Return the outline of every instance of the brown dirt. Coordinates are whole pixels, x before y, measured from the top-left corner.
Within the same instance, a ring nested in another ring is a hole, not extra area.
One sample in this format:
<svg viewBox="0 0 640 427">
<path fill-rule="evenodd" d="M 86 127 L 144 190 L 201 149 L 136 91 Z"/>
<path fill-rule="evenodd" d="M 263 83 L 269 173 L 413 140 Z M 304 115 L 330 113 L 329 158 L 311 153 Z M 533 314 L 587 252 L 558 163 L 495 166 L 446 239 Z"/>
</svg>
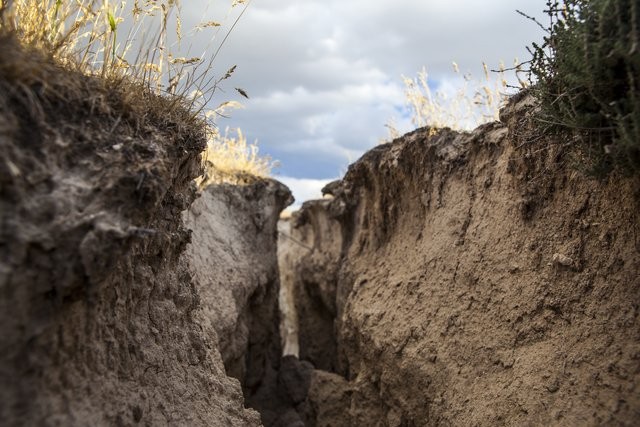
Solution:
<svg viewBox="0 0 640 427">
<path fill-rule="evenodd" d="M 280 324 L 281 344 L 284 356 L 291 355 L 297 357 L 299 356 L 298 321 L 298 317 L 293 293 L 296 275 L 293 269 L 301 251 L 310 250 L 305 246 L 301 246 L 301 242 L 291 242 L 291 244 L 282 244 L 282 241 L 291 238 L 291 221 L 287 218 L 282 218 L 278 223 L 278 243 L 277 248 L 280 279 L 280 284 L 279 305 L 281 316 Z"/>
<path fill-rule="evenodd" d="M 290 289 L 292 310 L 295 317 L 292 327 L 297 335 L 296 339 L 298 348 L 297 356 L 312 363 L 316 368 L 332 372 L 337 368 L 337 350 L 336 333 L 334 321 L 337 316 L 336 293 L 337 274 L 340 266 L 339 259 L 342 243 L 339 223 L 323 214 L 330 203 L 329 199 L 305 202 L 303 209 L 288 221 L 287 232 L 281 234 L 280 254 L 281 274 L 283 278 L 288 278 Z"/>
<path fill-rule="evenodd" d="M 296 278 L 299 295 L 312 287 L 322 295 L 304 303 L 334 307 L 337 375 L 316 371 L 311 380 L 308 402 L 311 411 L 306 425 L 426 426 L 431 425 L 638 425 L 640 418 L 640 183 L 633 179 L 613 176 L 602 182 L 586 177 L 571 166 L 571 151 L 563 142 L 537 135 L 528 117 L 531 99 L 524 96 L 503 111 L 502 122 L 486 125 L 467 135 L 444 130 L 430 138 L 428 130 L 419 130 L 389 144 L 377 147 L 351 166 L 344 179 L 328 188 L 335 200 L 307 205 L 297 217 L 307 216 L 291 234 L 301 240 L 314 232 L 314 253 L 301 256 L 295 272 L 315 269 L 315 273 Z M 301 338 L 317 333 L 318 327 L 304 324 L 327 324 L 325 317 L 306 312 L 311 317 L 300 321 L 300 354 L 316 351 Z M 307 260 L 327 259 L 332 274 L 318 280 L 325 266 Z M 324 234 L 318 224 L 339 223 L 338 231 Z M 332 244 L 343 241 L 338 252 Z"/>
<path fill-rule="evenodd" d="M 276 219 L 290 196 L 284 187 L 272 181 L 252 181 L 248 186 L 212 186 L 192 205 L 205 135 L 188 111 L 124 82 L 106 82 L 72 73 L 0 36 L 0 382 L 0 415 L 3 425 L 260 425 L 260 415 L 242 404 L 259 409 L 266 426 L 307 426 L 540 425 L 640 425 L 640 182 L 613 176 L 602 182 L 589 179 L 569 165 L 572 153 L 565 142 L 537 134 L 528 117 L 532 102 L 524 93 L 503 112 L 503 122 L 486 125 L 469 134 L 420 130 L 371 151 L 351 167 L 344 179 L 326 187 L 335 199 L 308 203 L 292 220 L 290 233 L 297 247 L 281 253 L 297 323 L 300 358 L 280 356 L 276 254 Z"/>
<path fill-rule="evenodd" d="M 198 283 L 205 322 L 216 331 L 220 350 L 227 374 L 239 380 L 242 386 L 247 405 L 260 411 L 265 426 L 288 425 L 298 418 L 289 395 L 279 387 L 279 374 L 282 351 L 279 336 L 280 319 L 278 309 L 279 278 L 277 259 L 277 221 L 281 210 L 292 201 L 289 189 L 274 180 L 261 180 L 245 186 L 223 184 L 207 188 L 185 214 L 185 223 L 193 232 L 192 243 L 187 247 L 186 254 L 192 275 Z"/>
<path fill-rule="evenodd" d="M 190 232 L 183 226 L 181 215 L 195 197 L 194 177 L 199 173 L 199 154 L 206 140 L 187 112 L 138 90 L 135 101 L 126 89 L 58 69 L 37 55 L 23 52 L 4 38 L 0 44 L 0 252 L 0 417 L 3 425 L 260 425 L 259 414 L 244 408 L 240 383 L 226 376 L 215 329 L 201 308 L 199 284 L 193 277 L 186 259 L 181 256 L 190 239 Z M 270 236 L 275 242 L 275 224 Z"/>
</svg>

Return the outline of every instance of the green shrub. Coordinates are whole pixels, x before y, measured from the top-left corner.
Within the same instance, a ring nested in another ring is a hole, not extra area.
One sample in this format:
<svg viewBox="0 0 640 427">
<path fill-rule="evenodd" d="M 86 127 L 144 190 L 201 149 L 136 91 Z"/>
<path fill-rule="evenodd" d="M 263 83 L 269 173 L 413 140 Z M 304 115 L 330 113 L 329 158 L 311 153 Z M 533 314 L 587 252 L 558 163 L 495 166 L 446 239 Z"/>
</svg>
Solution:
<svg viewBox="0 0 640 427">
<path fill-rule="evenodd" d="M 541 109 L 539 115 L 540 120 L 580 141 L 582 158 L 593 173 L 605 173 L 614 168 L 633 173 L 640 173 L 640 3 L 636 0 L 573 0 L 553 1 L 549 0 L 546 11 L 551 21 L 542 45 L 532 44 L 531 75 L 536 82 L 533 92 L 540 101 Z"/>
</svg>

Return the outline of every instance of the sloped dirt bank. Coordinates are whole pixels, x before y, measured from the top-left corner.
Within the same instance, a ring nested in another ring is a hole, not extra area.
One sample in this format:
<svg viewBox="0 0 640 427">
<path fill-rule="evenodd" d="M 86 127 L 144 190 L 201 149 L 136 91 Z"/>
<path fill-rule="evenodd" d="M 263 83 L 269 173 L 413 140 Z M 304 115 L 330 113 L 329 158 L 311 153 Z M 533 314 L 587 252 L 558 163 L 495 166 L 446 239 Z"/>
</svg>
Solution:
<svg viewBox="0 0 640 427">
<path fill-rule="evenodd" d="M 12 41 L 0 40 L 0 415 L 1 425 L 123 425 L 260 426 L 260 414 L 244 407 L 243 387 L 249 404 L 262 410 L 261 398 L 278 380 L 273 371 L 280 365 L 278 339 L 270 341 L 277 328 L 276 218 L 289 197 L 288 191 L 272 181 L 259 182 L 242 188 L 226 186 L 212 187 L 184 214 L 196 197 L 193 179 L 200 171 L 200 154 L 206 138 L 187 112 L 138 90 L 136 99 L 130 99 L 126 86 L 117 91 L 100 81 L 60 70 L 36 54 L 20 51 Z"/>
<path fill-rule="evenodd" d="M 586 177 L 570 166 L 571 152 L 560 142 L 536 134 L 527 117 L 531 100 L 525 97 L 503 111 L 502 122 L 486 125 L 467 135 L 444 130 L 432 136 L 428 130 L 418 130 L 390 144 L 376 147 L 351 166 L 344 179 L 325 189 L 336 198 L 304 206 L 291 233 L 298 241 L 313 233 L 313 253 L 301 254 L 295 267 L 297 292 L 304 300 L 297 309 L 310 317 L 299 321 L 301 357 L 313 360 L 314 346 L 303 340 L 333 322 L 336 372 L 315 371 L 310 382 L 308 425 L 374 425 L 397 426 L 465 425 L 636 425 L 640 420 L 640 187 L 637 180 L 613 177 L 603 183 Z M 324 306 L 321 316 L 305 310 L 304 306 Z M 324 269 L 333 272 L 317 280 Z M 325 312 L 335 313 L 328 321 Z"/>
</svg>

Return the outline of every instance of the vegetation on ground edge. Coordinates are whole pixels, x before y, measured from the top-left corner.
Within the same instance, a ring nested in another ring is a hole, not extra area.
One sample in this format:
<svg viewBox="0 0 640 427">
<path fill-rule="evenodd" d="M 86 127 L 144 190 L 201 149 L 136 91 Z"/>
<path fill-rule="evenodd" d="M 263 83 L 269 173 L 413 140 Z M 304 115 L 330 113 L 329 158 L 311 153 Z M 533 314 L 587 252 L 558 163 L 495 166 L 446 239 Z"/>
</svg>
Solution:
<svg viewBox="0 0 640 427">
<path fill-rule="evenodd" d="M 536 81 L 533 91 L 541 106 L 537 120 L 549 130 L 567 135 L 581 151 L 580 164 L 597 175 L 603 175 L 616 168 L 624 172 L 637 174 L 640 170 L 640 3 L 636 0 L 548 0 L 546 12 L 550 23 L 545 29 L 547 34 L 542 44 L 533 44 L 531 48 L 532 58 L 530 65 L 531 74 Z"/>
<path fill-rule="evenodd" d="M 229 103 L 222 103 L 220 107 L 208 110 L 208 106 L 218 86 L 233 75 L 235 66 L 220 76 L 214 76 L 213 64 L 218 51 L 250 2 L 246 0 L 232 0 L 226 17 L 223 21 L 204 20 L 191 29 L 183 29 L 180 2 L 176 0 L 129 0 L 119 1 L 97 0 L 0 0 L 0 32 L 15 36 L 25 48 L 43 52 L 61 67 L 102 79 L 115 93 L 123 84 L 130 91 L 148 92 L 174 100 L 169 104 L 177 108 L 186 108 L 198 119 L 193 122 L 203 126 L 209 141 L 203 166 L 209 183 L 213 183 L 211 177 L 216 176 L 224 180 L 230 170 L 236 169 L 236 173 L 267 175 L 273 163 L 258 156 L 256 144 L 239 143 L 241 138 L 228 138 L 221 134 L 216 123 L 222 109 L 227 108 Z M 208 31 L 212 33 L 206 55 L 190 56 L 189 38 L 199 31 Z M 239 6 L 244 8 L 230 24 L 232 10 Z M 224 173 L 213 173 L 212 168 L 228 171 Z M 153 97 L 139 96 L 147 102 Z"/>
</svg>

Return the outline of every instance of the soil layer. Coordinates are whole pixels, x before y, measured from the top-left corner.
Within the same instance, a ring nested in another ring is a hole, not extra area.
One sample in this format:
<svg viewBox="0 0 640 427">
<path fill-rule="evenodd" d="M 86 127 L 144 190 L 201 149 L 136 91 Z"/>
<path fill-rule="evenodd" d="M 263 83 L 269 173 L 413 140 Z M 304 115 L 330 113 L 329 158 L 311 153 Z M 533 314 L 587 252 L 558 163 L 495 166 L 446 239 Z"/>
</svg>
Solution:
<svg viewBox="0 0 640 427">
<path fill-rule="evenodd" d="M 640 421 L 640 188 L 637 179 L 612 176 L 602 182 L 588 177 L 573 167 L 572 152 L 564 141 L 539 135 L 529 118 L 533 100 L 523 93 L 502 112 L 502 121 L 482 126 L 469 134 L 421 129 L 370 151 L 350 167 L 344 179 L 325 188 L 335 199 L 308 203 L 293 219 L 292 237 L 313 246 L 292 264 L 297 276 L 294 290 L 302 299 L 298 307 L 301 357 L 334 374 L 316 370 L 309 386 L 310 425 L 327 426 L 369 425 L 392 426 L 471 425 L 637 425 Z M 332 331 L 336 346 L 334 355 L 324 355 L 304 338 L 320 334 L 316 343 L 328 341 L 327 330 Z M 323 306 L 314 313 L 307 308 Z"/>
</svg>

